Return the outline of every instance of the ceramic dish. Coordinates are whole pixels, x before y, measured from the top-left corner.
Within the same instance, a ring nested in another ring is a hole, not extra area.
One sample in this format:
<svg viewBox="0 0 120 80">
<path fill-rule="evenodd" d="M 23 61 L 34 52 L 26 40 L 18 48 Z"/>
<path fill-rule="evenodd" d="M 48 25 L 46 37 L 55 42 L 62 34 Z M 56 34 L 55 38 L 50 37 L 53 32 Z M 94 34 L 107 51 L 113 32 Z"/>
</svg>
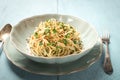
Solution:
<svg viewBox="0 0 120 80">
<path fill-rule="evenodd" d="M 11 32 L 10 39 L 12 43 L 16 48 L 19 51 L 25 56 L 28 58 L 37 62 L 48 63 L 52 64 L 57 63 L 62 63 L 71 62 L 80 58 L 85 55 L 93 48 L 97 41 L 99 37 L 98 38 L 98 33 L 96 31 L 93 27 L 93 26 L 88 23 L 87 22 L 75 17 L 67 15 L 50 14 L 45 14 L 47 15 L 43 15 L 35 16 L 25 19 L 20 22 L 15 26 L 13 28 Z M 29 49 L 27 49 L 28 47 L 27 48 L 27 43 L 26 39 L 32 34 L 33 34 L 34 29 L 38 26 L 41 21 L 45 21 L 49 19 L 50 19 L 53 18 L 57 19 L 57 20 L 62 22 L 67 23 L 75 27 L 78 32 L 80 33 L 80 37 L 82 41 L 83 45 L 83 48 L 81 52 L 77 54 L 75 54 L 59 57 L 51 57 L 53 58 L 38 56 L 31 55 Z"/>
<path fill-rule="evenodd" d="M 50 64 L 40 63 L 32 61 L 24 56 L 18 51 L 16 49 L 11 43 L 9 39 L 8 38 L 4 45 L 4 51 L 7 57 L 13 64 L 22 69 L 32 73 L 46 75 L 61 75 L 68 74 L 83 70 L 87 68 L 94 63 L 101 57 L 102 51 L 102 43 L 100 39 L 99 39 L 97 43 L 94 47 L 89 53 L 90 54 L 88 54 L 77 60 L 73 62 L 62 64 Z"/>
</svg>

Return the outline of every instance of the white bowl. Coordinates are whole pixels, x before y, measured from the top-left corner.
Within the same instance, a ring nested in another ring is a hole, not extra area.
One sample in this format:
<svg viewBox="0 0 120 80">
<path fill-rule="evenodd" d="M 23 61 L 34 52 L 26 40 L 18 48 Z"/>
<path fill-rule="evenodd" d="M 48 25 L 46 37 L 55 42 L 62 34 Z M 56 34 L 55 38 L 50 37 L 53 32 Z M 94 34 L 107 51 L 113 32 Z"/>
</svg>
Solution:
<svg viewBox="0 0 120 80">
<path fill-rule="evenodd" d="M 13 28 L 10 35 L 10 39 L 12 43 L 16 48 L 19 51 L 25 56 L 30 59 L 37 62 L 48 63 L 55 64 L 53 63 L 58 63 L 58 64 L 62 63 L 71 62 L 76 60 L 87 54 L 92 49 L 96 43 L 98 39 L 98 34 L 92 25 L 91 25 L 85 21 L 76 17 L 71 16 L 67 15 L 51 14 L 47 14 L 43 15 L 40 15 L 31 17 L 23 20 L 13 27 Z M 83 43 L 83 50 L 78 54 L 74 54 L 66 56 L 60 57 L 49 58 L 47 57 L 38 57 L 30 54 L 27 48 L 27 43 L 26 39 L 32 34 L 35 28 L 36 27 L 37 27 L 40 22 L 43 21 L 50 19 L 53 18 L 54 18 L 65 23 L 67 23 L 75 27 L 76 29 L 80 34 L 81 39 Z"/>
</svg>

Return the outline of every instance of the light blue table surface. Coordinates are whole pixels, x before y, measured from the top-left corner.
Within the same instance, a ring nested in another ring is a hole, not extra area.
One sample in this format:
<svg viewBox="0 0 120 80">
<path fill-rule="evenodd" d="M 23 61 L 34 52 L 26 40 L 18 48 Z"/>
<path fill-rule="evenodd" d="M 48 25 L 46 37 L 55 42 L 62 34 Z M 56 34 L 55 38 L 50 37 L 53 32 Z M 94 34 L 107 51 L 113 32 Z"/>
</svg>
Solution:
<svg viewBox="0 0 120 80">
<path fill-rule="evenodd" d="M 97 62 L 87 69 L 83 71 L 67 75 L 59 76 L 59 80 L 120 80 L 120 36 L 120 0 L 58 0 L 58 4 L 57 4 L 57 0 L 0 0 L 0 27 L 2 27 L 6 24 L 9 23 L 13 25 L 13 26 L 23 19 L 31 16 L 50 13 L 55 13 L 71 15 L 81 18 L 87 21 L 93 25 L 94 25 L 100 36 L 103 32 L 108 31 L 109 31 L 111 36 L 110 50 L 112 63 L 114 71 L 112 75 L 108 75 L 104 73 L 102 66 L 103 56 Z M 27 72 L 18 68 L 10 63 L 8 60 L 3 52 L 1 55 L 0 53 L 0 80 L 57 80 L 57 76 L 53 76 L 37 75 Z"/>
</svg>

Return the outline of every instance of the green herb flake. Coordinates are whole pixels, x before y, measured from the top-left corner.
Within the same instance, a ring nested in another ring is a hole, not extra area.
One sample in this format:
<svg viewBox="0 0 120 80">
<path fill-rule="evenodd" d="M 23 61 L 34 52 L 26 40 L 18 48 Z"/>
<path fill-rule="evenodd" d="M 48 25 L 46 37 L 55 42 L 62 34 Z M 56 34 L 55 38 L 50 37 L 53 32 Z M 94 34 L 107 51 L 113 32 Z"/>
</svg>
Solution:
<svg viewBox="0 0 120 80">
<path fill-rule="evenodd" d="M 49 22 L 50 20 L 51 19 L 47 19 L 46 22 Z"/>
<path fill-rule="evenodd" d="M 65 24 L 63 22 L 59 22 L 59 25 L 62 26 Z"/>
<path fill-rule="evenodd" d="M 51 42 L 47 43 L 47 46 L 56 46 L 56 43 L 54 42 Z"/>
<path fill-rule="evenodd" d="M 61 49 L 63 47 L 59 46 L 56 46 L 56 49 Z"/>
<path fill-rule="evenodd" d="M 51 42 L 52 47 L 53 46 L 56 46 L 56 42 Z"/>
<path fill-rule="evenodd" d="M 70 29 L 73 29 L 72 25 L 71 27 L 70 25 Z"/>
<path fill-rule="evenodd" d="M 53 33 L 57 33 L 57 31 L 54 27 L 53 32 Z"/>
<path fill-rule="evenodd" d="M 46 28 L 48 29 L 45 29 L 44 34 L 46 34 L 50 33 L 50 29 Z"/>
<path fill-rule="evenodd" d="M 53 45 L 51 43 L 47 43 L 47 46 Z"/>
<path fill-rule="evenodd" d="M 77 44 L 77 40 L 73 40 L 74 44 Z"/>
<path fill-rule="evenodd" d="M 67 33 L 65 36 L 65 38 L 70 38 L 70 33 Z"/>
<path fill-rule="evenodd" d="M 39 46 L 43 45 L 42 41 L 40 41 L 39 44 Z"/>
<path fill-rule="evenodd" d="M 63 22 L 59 22 L 59 24 L 60 28 L 64 28 L 64 23 Z"/>
<path fill-rule="evenodd" d="M 34 34 L 35 38 L 38 38 L 38 33 L 36 31 Z"/>
<path fill-rule="evenodd" d="M 66 39 L 63 39 L 63 42 L 66 46 L 67 44 L 68 43 Z"/>
</svg>

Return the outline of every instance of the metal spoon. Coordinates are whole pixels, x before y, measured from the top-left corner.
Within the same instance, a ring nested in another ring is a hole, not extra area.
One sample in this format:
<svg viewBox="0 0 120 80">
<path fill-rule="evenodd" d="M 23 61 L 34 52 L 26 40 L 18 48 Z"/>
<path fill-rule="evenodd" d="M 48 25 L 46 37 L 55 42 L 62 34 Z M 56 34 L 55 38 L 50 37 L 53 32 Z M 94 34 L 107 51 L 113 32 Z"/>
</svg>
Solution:
<svg viewBox="0 0 120 80">
<path fill-rule="evenodd" d="M 2 53 L 4 41 L 7 39 L 7 36 L 8 38 L 11 31 L 12 27 L 10 24 L 6 24 L 1 30 L 0 33 L 0 43 L 1 41 L 0 46 L 0 53 Z"/>
</svg>

